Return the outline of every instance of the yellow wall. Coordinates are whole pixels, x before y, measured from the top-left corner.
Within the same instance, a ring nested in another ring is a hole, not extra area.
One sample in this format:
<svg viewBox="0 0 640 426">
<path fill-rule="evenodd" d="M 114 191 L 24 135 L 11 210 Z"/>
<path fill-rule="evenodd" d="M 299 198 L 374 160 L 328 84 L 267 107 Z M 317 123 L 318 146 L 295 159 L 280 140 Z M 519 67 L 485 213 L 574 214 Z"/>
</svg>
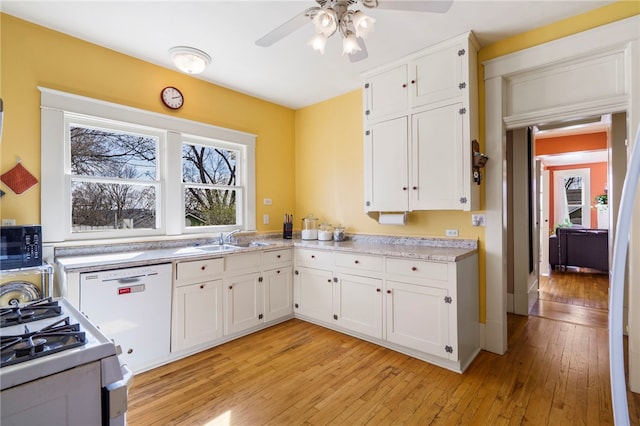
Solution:
<svg viewBox="0 0 640 426">
<path fill-rule="evenodd" d="M 148 63 L 15 18 L 5 14 L 0 14 L 0 95 L 3 99 L 5 108 L 4 127 L 0 151 L 0 171 L 4 173 L 14 166 L 18 155 L 24 166 L 39 179 L 40 175 L 40 95 L 37 85 L 142 109 L 256 134 L 257 194 L 257 226 L 260 231 L 281 230 L 280 218 L 284 212 L 291 212 L 294 208 L 294 111 L 290 109 L 211 84 L 184 74 Z M 0 184 L 6 195 L 0 198 L 0 217 L 16 219 L 18 224 L 40 223 L 40 185 L 36 186 L 21 195 L 16 195 L 4 185 Z M 168 85 L 177 86 L 185 96 L 185 105 L 176 112 L 169 111 L 160 102 L 159 90 Z M 272 216 L 271 225 L 262 225 L 262 215 L 267 212 Z M 272 198 L 272 206 L 263 206 L 262 198 Z"/>
</svg>

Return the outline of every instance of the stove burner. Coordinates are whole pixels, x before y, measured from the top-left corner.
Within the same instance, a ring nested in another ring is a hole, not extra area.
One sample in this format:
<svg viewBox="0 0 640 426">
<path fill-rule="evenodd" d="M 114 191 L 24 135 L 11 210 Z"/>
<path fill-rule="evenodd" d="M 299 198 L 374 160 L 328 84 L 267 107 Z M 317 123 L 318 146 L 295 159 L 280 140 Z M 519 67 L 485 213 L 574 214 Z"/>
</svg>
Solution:
<svg viewBox="0 0 640 426">
<path fill-rule="evenodd" d="M 58 316 L 62 314 L 62 308 L 59 306 L 57 301 L 53 302 L 51 297 L 37 301 L 29 303 L 22 306 L 13 306 L 0 309 L 0 327 L 5 327 L 13 325 L 25 323 Z"/>
<path fill-rule="evenodd" d="M 25 325 L 25 334 L 14 336 L 0 336 L 0 367 L 8 366 L 15 364 L 84 345 L 86 342 L 85 333 L 80 331 L 80 324 L 70 324 L 70 319 L 67 317 L 38 331 L 31 332 Z"/>
</svg>

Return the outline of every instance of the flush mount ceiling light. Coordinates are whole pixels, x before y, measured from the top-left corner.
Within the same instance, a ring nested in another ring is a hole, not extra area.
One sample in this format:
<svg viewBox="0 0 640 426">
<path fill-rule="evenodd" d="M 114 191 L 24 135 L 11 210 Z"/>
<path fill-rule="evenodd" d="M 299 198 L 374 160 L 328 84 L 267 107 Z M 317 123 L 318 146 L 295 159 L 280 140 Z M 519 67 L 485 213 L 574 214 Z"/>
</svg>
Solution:
<svg viewBox="0 0 640 426">
<path fill-rule="evenodd" d="M 372 9 L 377 8 L 382 9 L 442 13 L 447 12 L 453 0 L 315 0 L 318 6 L 311 7 L 287 21 L 256 41 L 256 45 L 264 47 L 270 46 L 293 32 L 311 20 L 314 25 L 316 34 L 307 44 L 324 54 L 327 39 L 338 31 L 342 36 L 343 55 L 348 55 L 351 62 L 362 60 L 368 56 L 364 40 L 369 32 L 373 30 L 375 20 L 360 10 L 348 10 L 351 6 L 359 4 L 366 8 Z"/>
<path fill-rule="evenodd" d="M 211 61 L 211 57 L 203 51 L 195 48 L 184 46 L 178 46 L 170 49 L 169 53 L 176 67 L 181 71 L 188 74 L 197 74 L 202 72 Z"/>
</svg>

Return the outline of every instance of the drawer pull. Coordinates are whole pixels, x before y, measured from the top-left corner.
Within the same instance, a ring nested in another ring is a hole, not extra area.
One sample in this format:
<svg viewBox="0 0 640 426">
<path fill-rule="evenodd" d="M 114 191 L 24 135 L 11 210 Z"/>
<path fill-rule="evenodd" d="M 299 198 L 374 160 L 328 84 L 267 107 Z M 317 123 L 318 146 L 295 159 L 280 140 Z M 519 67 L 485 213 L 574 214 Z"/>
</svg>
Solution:
<svg viewBox="0 0 640 426">
<path fill-rule="evenodd" d="M 410 269 L 415 272 L 416 270 L 417 272 L 418 268 L 414 266 Z"/>
<path fill-rule="evenodd" d="M 328 283 L 331 283 L 333 281 L 330 279 L 328 279 Z"/>
<path fill-rule="evenodd" d="M 356 261 L 353 263 L 358 264 L 360 263 L 359 260 L 354 260 Z"/>
<path fill-rule="evenodd" d="M 280 274 L 281 271 L 279 270 L 277 270 L 277 274 Z"/>
<path fill-rule="evenodd" d="M 387 290 L 387 292 L 386 290 L 387 294 L 391 294 L 391 290 Z"/>
<path fill-rule="evenodd" d="M 376 292 L 381 292 L 381 289 L 380 288 L 376 288 Z"/>
<path fill-rule="evenodd" d="M 281 255 L 277 255 L 277 258 L 280 259 L 281 257 Z"/>
<path fill-rule="evenodd" d="M 201 270 L 204 271 L 206 269 L 206 265 L 202 265 L 204 266 L 201 266 Z"/>
<path fill-rule="evenodd" d="M 200 287 L 200 289 L 204 289 L 205 285 L 204 287 L 204 284 L 201 284 Z"/>
<path fill-rule="evenodd" d="M 229 287 L 229 290 L 232 290 L 233 288 L 233 287 L 231 284 Z"/>
<path fill-rule="evenodd" d="M 314 259 L 315 259 L 315 255 L 311 255 L 311 258 Z"/>
</svg>

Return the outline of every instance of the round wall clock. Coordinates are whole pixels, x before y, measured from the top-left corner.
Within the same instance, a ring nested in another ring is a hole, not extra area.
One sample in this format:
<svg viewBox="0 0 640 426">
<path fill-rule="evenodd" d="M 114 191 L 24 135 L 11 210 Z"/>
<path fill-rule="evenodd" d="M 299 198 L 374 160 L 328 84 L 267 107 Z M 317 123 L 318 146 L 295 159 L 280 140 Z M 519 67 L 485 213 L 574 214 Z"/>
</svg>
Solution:
<svg viewBox="0 0 640 426">
<path fill-rule="evenodd" d="M 181 92 L 177 88 L 169 86 L 162 89 L 161 94 L 161 99 L 165 106 L 169 107 L 168 108 L 176 110 L 182 107 L 184 103 L 184 98 Z"/>
</svg>

